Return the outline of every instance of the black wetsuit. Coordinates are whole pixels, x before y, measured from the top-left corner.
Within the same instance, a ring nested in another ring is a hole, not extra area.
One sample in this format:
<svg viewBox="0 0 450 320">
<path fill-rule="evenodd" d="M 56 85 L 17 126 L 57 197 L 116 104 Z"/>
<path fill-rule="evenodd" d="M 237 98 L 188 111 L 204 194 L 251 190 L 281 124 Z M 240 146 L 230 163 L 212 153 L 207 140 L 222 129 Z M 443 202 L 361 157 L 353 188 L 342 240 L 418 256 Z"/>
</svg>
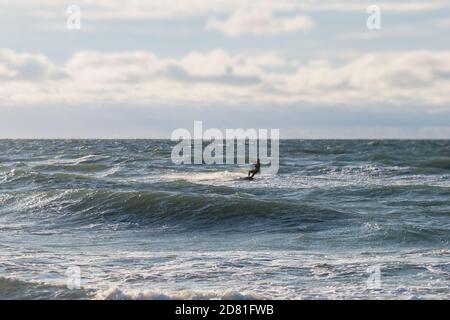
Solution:
<svg viewBox="0 0 450 320">
<path fill-rule="evenodd" d="M 250 170 L 248 176 L 251 178 L 253 178 L 255 174 L 259 172 L 260 170 L 260 163 L 256 163 L 255 166 L 256 167 L 252 170 Z M 251 177 L 250 175 L 251 173 Z"/>
</svg>

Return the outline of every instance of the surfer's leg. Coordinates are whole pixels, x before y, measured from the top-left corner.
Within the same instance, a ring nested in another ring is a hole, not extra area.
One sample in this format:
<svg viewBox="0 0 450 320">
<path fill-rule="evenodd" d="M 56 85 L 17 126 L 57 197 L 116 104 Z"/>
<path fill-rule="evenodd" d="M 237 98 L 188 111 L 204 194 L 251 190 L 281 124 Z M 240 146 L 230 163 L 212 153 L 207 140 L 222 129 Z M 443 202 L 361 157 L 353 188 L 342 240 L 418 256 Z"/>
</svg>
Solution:
<svg viewBox="0 0 450 320">
<path fill-rule="evenodd" d="M 259 170 L 254 169 L 256 170 L 251 170 L 252 175 L 251 176 L 252 179 L 259 171 Z"/>
</svg>

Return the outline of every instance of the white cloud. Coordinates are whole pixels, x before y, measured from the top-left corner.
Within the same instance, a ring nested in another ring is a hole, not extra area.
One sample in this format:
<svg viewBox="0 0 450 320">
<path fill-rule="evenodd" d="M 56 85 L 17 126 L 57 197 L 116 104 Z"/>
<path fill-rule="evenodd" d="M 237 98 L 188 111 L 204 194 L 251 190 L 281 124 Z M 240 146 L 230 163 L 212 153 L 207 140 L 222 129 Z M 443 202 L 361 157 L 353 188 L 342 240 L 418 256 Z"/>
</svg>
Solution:
<svg viewBox="0 0 450 320">
<path fill-rule="evenodd" d="M 428 107 L 439 106 L 443 107 L 450 102 L 450 93 L 448 89 L 450 82 L 450 52 L 435 52 L 424 51 L 416 52 L 366 54 L 346 64 L 341 67 L 309 65 L 299 68 L 294 75 L 282 76 L 275 75 L 271 82 L 276 83 L 276 87 L 279 92 L 296 96 L 300 100 L 313 103 L 318 101 L 329 104 L 344 104 L 377 105 L 396 104 L 400 105 L 421 104 Z"/>
<path fill-rule="evenodd" d="M 257 35 L 255 36 L 270 35 L 300 31 L 308 31 L 313 27 L 314 23 L 310 17 L 303 15 L 297 15 L 293 17 L 276 17 L 269 11 L 259 10 L 238 10 L 231 15 L 225 20 L 221 20 L 214 18 L 208 19 L 206 26 L 206 30 L 215 30 L 223 33 L 229 36 L 236 36 L 244 34 Z"/>
<path fill-rule="evenodd" d="M 218 49 L 206 53 L 192 52 L 181 58 L 161 57 L 153 53 L 144 51 L 111 53 L 84 51 L 76 53 L 65 64 L 58 64 L 39 54 L 18 53 L 8 50 L 0 50 L 0 87 L 1 105 L 37 105 L 58 104 L 97 105 L 101 104 L 142 105 L 225 105 L 266 104 L 277 105 L 299 103 L 334 105 L 343 105 L 354 108 L 370 108 L 374 106 L 417 105 L 432 109 L 450 109 L 450 51 L 436 52 L 426 51 L 365 54 L 338 65 L 328 60 L 312 60 L 299 63 L 271 53 L 234 54 Z M 40 67 L 29 70 L 28 64 Z"/>
<path fill-rule="evenodd" d="M 43 79 L 59 79 L 65 76 L 64 71 L 59 67 L 52 64 L 47 58 L 47 57 L 41 54 L 34 54 L 24 53 L 18 54 L 11 50 L 3 49 L 5 50 L 0 50 L 0 79 L 4 79 L 13 81 L 26 79 L 30 80 Z"/>
<path fill-rule="evenodd" d="M 226 73 L 228 68 L 231 68 L 238 63 L 238 57 L 233 56 L 227 52 L 223 50 L 214 50 L 210 52 L 205 54 L 198 52 L 193 52 L 182 58 L 179 62 L 179 66 L 183 68 L 189 75 L 194 76 L 218 76 L 222 75 Z"/>
</svg>

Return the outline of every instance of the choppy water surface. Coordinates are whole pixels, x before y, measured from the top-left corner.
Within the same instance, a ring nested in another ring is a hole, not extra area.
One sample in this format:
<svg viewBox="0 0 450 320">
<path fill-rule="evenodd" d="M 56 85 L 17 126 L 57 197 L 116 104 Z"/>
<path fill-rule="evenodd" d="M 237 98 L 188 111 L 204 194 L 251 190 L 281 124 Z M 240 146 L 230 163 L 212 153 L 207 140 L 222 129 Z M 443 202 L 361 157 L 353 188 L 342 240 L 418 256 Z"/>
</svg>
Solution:
<svg viewBox="0 0 450 320">
<path fill-rule="evenodd" d="M 251 182 L 240 179 L 249 167 L 233 165 L 173 165 L 170 159 L 172 142 L 163 140 L 0 140 L 0 298 L 150 298 L 201 298 L 210 299 L 245 298 L 305 299 L 368 298 L 391 298 L 448 299 L 450 292 L 450 141 L 369 141 L 287 140 L 280 143 L 281 166 L 278 176 L 259 176 Z M 69 290 L 66 286 L 66 269 L 75 266 L 81 267 L 81 290 Z M 381 276 L 379 288 L 367 287 L 368 267 L 379 267 Z"/>
</svg>

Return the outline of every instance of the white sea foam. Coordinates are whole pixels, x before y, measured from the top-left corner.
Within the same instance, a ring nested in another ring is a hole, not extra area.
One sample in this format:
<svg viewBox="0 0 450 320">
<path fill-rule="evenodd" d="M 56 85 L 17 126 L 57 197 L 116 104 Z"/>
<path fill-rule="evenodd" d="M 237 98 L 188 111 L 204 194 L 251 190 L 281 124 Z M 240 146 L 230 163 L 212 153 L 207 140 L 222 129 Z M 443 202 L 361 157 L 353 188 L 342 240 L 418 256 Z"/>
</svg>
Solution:
<svg viewBox="0 0 450 320">
<path fill-rule="evenodd" d="M 223 291 L 198 291 L 194 290 L 192 291 L 188 290 L 168 291 L 167 292 L 152 290 L 143 290 L 121 289 L 117 287 L 112 287 L 105 290 L 98 291 L 95 295 L 95 299 L 104 300 L 241 300 L 264 299 L 264 297 L 255 293 L 247 292 L 242 293 L 232 289 L 228 289 Z"/>
<path fill-rule="evenodd" d="M 297 174 L 259 175 L 255 176 L 254 180 L 250 182 L 244 179 L 247 175 L 246 171 L 228 171 L 177 173 L 162 174 L 159 178 L 163 181 L 169 181 L 182 180 L 198 184 L 218 186 L 226 186 L 240 188 L 252 188 L 299 189 L 347 187 L 371 187 L 404 186 L 417 185 L 443 187 L 450 187 L 450 181 L 447 176 L 437 175 L 405 174 L 400 176 L 396 175 L 392 176 L 389 174 L 396 168 L 380 168 L 373 166 L 346 168 L 342 170 L 327 170 L 321 174 L 308 175 Z"/>
<path fill-rule="evenodd" d="M 216 171 L 212 172 L 203 172 L 171 173 L 160 177 L 164 180 L 182 180 L 195 183 L 200 183 L 217 182 L 217 183 L 233 181 L 244 178 L 246 174 L 245 172 L 221 171 Z"/>
<path fill-rule="evenodd" d="M 0 262 L 11 271 L 17 268 L 14 279 L 32 283 L 37 279 L 47 279 L 44 285 L 61 289 L 64 285 L 64 273 L 67 267 L 75 263 L 80 266 L 83 290 L 96 299 L 246 299 L 328 299 L 395 298 L 405 299 L 416 298 L 440 298 L 448 288 L 448 263 L 442 250 L 433 252 L 424 250 L 419 252 L 378 252 L 355 254 L 335 253 L 329 254 L 293 251 L 270 251 L 250 252 L 246 251 L 184 252 L 140 252 L 118 251 L 114 253 L 101 255 L 97 254 L 72 253 L 73 262 L 65 261 L 63 253 L 59 256 L 52 252 L 24 252 L 20 258 L 13 252 L 9 258 L 7 253 Z M 366 287 L 367 268 L 374 265 L 381 267 L 381 290 L 371 290 Z M 61 264 L 56 263 L 60 259 Z"/>
</svg>

